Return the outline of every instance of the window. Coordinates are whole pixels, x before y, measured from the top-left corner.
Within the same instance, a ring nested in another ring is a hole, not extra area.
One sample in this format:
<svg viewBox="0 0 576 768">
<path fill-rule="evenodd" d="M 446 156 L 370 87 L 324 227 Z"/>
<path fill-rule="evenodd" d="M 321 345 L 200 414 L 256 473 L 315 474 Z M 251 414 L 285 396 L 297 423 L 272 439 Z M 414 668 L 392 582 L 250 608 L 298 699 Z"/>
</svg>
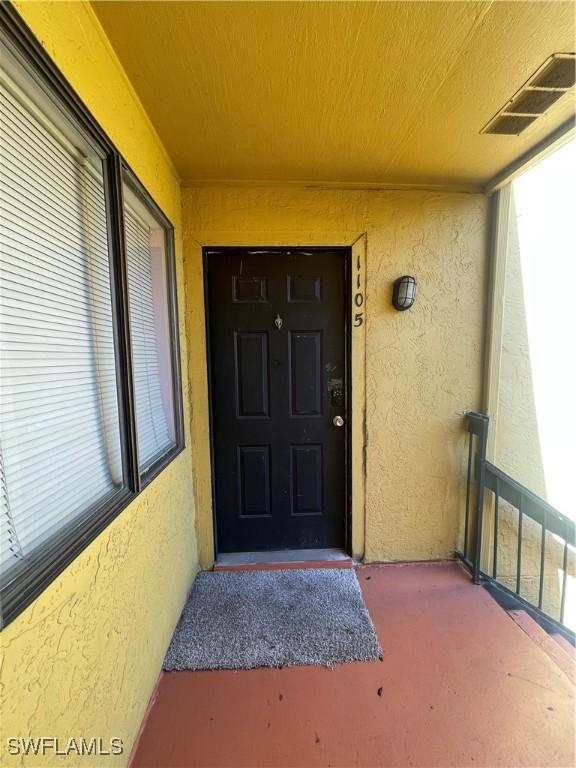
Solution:
<svg viewBox="0 0 576 768">
<path fill-rule="evenodd" d="M 15 617 L 183 447 L 181 400 L 179 378 L 172 228 L 15 15 L 2 6 L 2 17 L 15 32 L 6 42 L 0 70 L 0 420 L 0 591 L 3 624 Z"/>
<path fill-rule="evenodd" d="M 0 358 L 2 367 L 0 417 L 3 526 L 1 534 L 2 555 L 0 567 L 4 572 L 49 539 L 52 532 L 74 522 L 83 512 L 125 485 L 121 459 L 110 272 L 102 160 L 69 126 L 58 127 L 13 80 L 4 74 L 0 87 L 2 146 L 0 185 L 0 228 L 2 263 L 2 283 L 0 291 Z"/>
<path fill-rule="evenodd" d="M 129 176 L 125 175 L 123 187 L 125 244 L 128 281 L 129 315 L 130 319 L 139 470 L 145 476 L 159 459 L 176 444 L 172 372 L 170 348 L 168 289 L 170 282 L 166 230 L 149 204 L 139 196 Z"/>
</svg>

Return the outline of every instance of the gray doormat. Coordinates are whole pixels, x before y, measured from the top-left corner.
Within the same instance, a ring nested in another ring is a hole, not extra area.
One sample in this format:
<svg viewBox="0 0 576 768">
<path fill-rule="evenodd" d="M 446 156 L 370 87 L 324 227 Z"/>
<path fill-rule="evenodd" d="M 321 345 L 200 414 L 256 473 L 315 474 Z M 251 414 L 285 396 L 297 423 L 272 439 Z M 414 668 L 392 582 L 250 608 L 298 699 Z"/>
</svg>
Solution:
<svg viewBox="0 0 576 768">
<path fill-rule="evenodd" d="M 382 652 L 371 620 L 364 602 L 354 569 L 297 569 L 230 572 L 202 572 L 198 574 L 164 661 L 163 670 L 250 669 L 260 667 L 280 667 L 312 664 L 330 666 L 343 662 L 379 660 Z"/>
</svg>

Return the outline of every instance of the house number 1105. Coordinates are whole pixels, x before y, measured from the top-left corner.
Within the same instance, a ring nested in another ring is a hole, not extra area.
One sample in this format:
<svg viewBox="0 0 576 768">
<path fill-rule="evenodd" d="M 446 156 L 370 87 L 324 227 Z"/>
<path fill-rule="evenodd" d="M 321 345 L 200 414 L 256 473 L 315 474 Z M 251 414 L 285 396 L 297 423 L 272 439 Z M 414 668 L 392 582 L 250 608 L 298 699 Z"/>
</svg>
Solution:
<svg viewBox="0 0 576 768">
<path fill-rule="evenodd" d="M 364 303 L 364 297 L 362 292 L 358 291 L 354 297 L 354 305 L 358 308 L 362 307 Z M 364 312 L 356 312 L 354 318 L 354 326 L 358 327 L 362 325 L 364 321 Z M 357 261 L 357 278 L 356 285 L 357 289 L 359 289 L 361 284 L 360 273 L 361 267 L 360 256 L 358 256 Z"/>
</svg>

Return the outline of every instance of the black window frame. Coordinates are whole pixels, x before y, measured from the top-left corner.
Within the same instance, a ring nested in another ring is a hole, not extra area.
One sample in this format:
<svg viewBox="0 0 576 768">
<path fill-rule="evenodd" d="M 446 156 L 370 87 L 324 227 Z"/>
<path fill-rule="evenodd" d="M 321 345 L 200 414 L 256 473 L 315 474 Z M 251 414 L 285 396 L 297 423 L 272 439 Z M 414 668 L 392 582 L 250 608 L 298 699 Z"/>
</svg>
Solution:
<svg viewBox="0 0 576 768">
<path fill-rule="evenodd" d="M 167 281 L 167 308 L 170 333 L 170 353 L 172 380 L 172 391 L 174 414 L 175 444 L 143 472 L 140 471 L 137 458 L 137 440 L 134 445 L 135 465 L 134 469 L 139 479 L 139 490 L 143 489 L 180 453 L 184 446 L 183 413 L 183 406 L 181 388 L 181 376 L 178 323 L 177 281 L 175 255 L 174 228 L 167 218 L 127 163 L 121 160 L 120 177 L 120 184 L 128 183 L 132 190 L 162 227 L 165 233 Z M 124 211 L 122 206 L 121 215 L 121 229 L 123 237 L 121 259 L 125 277 L 127 273 L 126 251 L 124 236 Z M 126 302 L 128 302 L 128 289 L 126 281 Z M 123 206 L 123 198 L 121 194 L 120 201 Z M 134 435 L 136 440 L 136 429 Z"/>
<path fill-rule="evenodd" d="M 0 586 L 0 629 L 4 628 L 32 603 L 62 572 L 185 448 L 179 336 L 174 227 L 165 215 L 13 6 L 7 2 L 0 2 L 0 43 L 6 43 L 13 54 L 44 88 L 53 93 L 69 119 L 81 134 L 102 153 L 110 261 L 112 309 L 115 342 L 120 436 L 122 450 L 123 484 L 114 494 L 100 501 L 42 544 L 22 561 L 7 571 Z M 168 317 L 174 414 L 175 444 L 143 474 L 139 472 L 131 352 L 126 254 L 124 235 L 123 196 L 123 178 L 128 178 L 131 185 L 165 230 L 166 245 Z"/>
</svg>

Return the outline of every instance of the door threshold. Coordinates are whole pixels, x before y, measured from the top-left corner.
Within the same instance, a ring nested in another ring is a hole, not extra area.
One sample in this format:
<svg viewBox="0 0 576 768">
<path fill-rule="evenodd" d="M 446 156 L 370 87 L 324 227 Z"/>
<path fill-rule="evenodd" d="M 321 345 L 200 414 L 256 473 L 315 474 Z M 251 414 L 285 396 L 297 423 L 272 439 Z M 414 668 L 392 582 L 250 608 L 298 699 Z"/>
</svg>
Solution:
<svg viewBox="0 0 576 768">
<path fill-rule="evenodd" d="M 219 554 L 214 566 L 214 571 L 237 570 L 254 570 L 292 568 L 353 568 L 353 561 L 344 551 L 337 549 L 302 549 L 298 550 L 289 550 L 254 552 L 230 553 Z"/>
</svg>

